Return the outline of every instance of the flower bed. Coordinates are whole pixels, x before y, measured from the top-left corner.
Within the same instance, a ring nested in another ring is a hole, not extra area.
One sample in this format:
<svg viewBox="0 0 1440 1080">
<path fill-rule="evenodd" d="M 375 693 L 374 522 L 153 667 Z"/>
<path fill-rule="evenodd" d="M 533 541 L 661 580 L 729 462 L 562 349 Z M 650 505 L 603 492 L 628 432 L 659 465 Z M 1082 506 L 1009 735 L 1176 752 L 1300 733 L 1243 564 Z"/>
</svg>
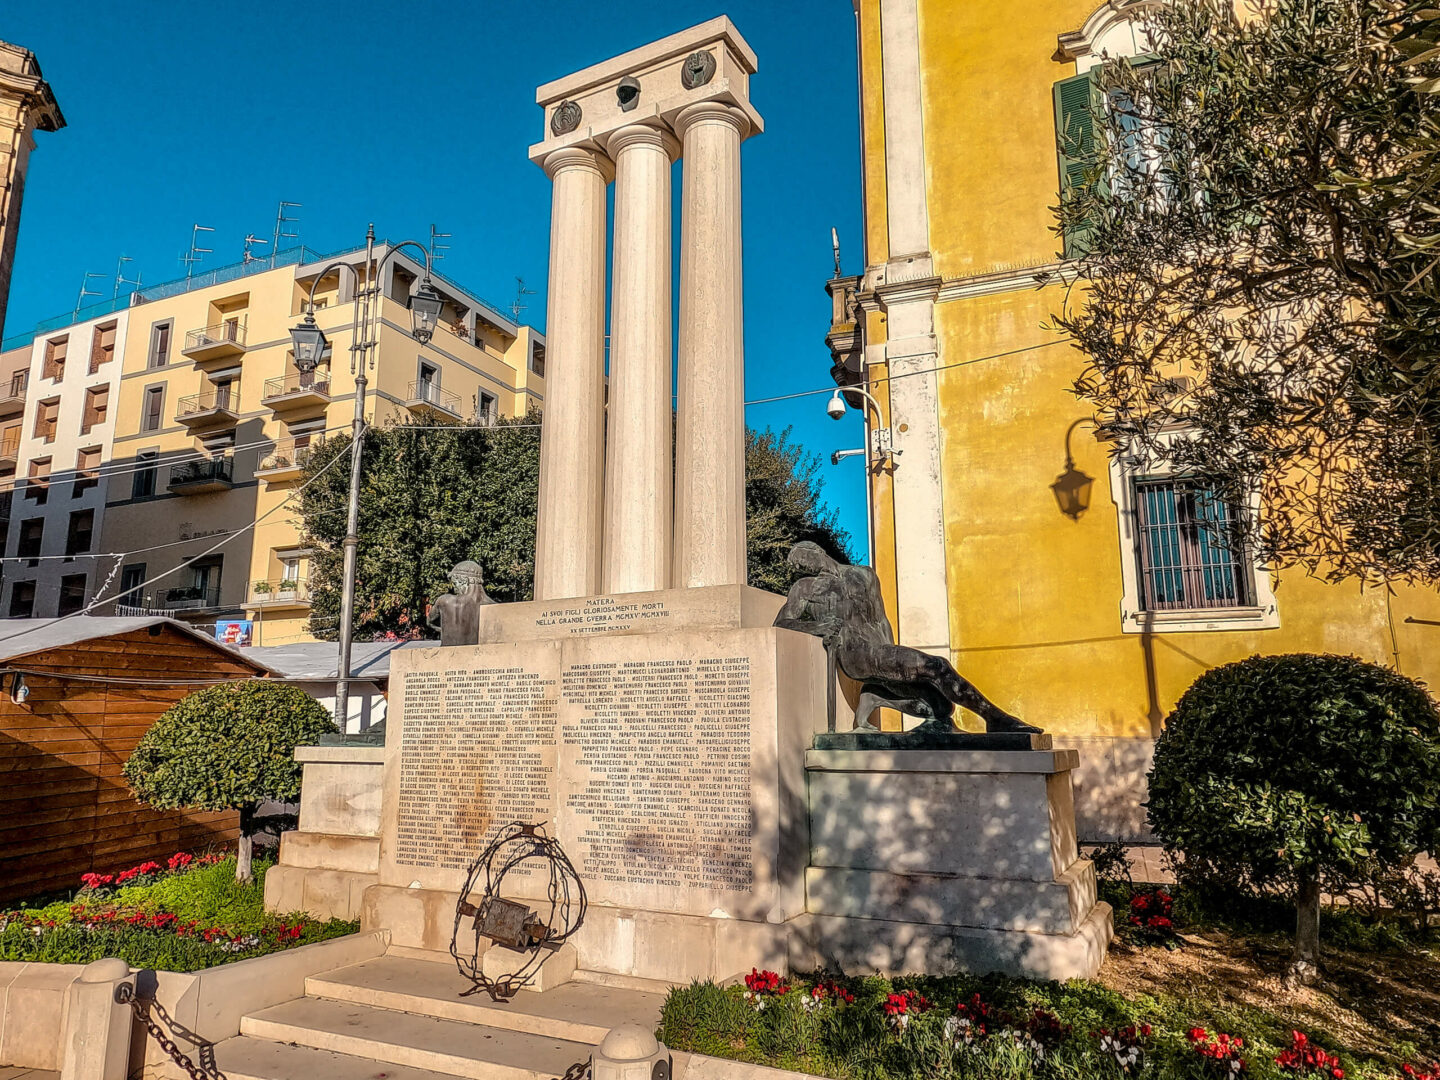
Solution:
<svg viewBox="0 0 1440 1080">
<path fill-rule="evenodd" d="M 1353 1052 L 1329 1036 L 1288 1030 L 1273 1017 L 1234 1010 L 1223 1017 L 1200 1005 L 1188 1018 L 1181 1007 L 1148 997 L 1132 1000 L 1092 983 L 1044 984 L 997 978 L 780 978 L 776 973 L 755 971 L 740 988 L 698 984 L 671 992 L 663 1010 L 660 1037 L 669 1047 L 849 1080 L 915 1080 L 944 1077 L 1002 1080 L 1108 1078 L 1112 1080 L 1199 1080 L 1241 1077 L 1373 1080 L 1434 1080 L 1439 1065 Z"/>
<path fill-rule="evenodd" d="M 194 855 L 180 851 L 163 864 L 151 861 L 115 872 L 83 874 L 80 888 L 71 898 L 36 907 L 24 907 L 0 913 L 0 960 L 83 964 L 104 957 L 119 957 L 136 967 L 188 972 L 355 932 L 358 923 L 338 920 L 319 922 L 302 915 L 276 916 L 263 911 L 264 875 L 269 863 L 256 862 L 252 883 L 235 882 L 235 857 L 216 854 Z"/>
</svg>

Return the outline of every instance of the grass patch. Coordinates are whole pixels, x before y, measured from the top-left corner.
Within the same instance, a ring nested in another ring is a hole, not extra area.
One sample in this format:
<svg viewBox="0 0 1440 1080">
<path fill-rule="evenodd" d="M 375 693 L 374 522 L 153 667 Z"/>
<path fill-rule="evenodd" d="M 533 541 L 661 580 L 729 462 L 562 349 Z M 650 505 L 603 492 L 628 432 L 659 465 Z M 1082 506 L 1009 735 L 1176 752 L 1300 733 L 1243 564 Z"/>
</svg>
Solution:
<svg viewBox="0 0 1440 1080">
<path fill-rule="evenodd" d="M 357 932 L 358 922 L 340 920 L 317 921 L 301 913 L 278 915 L 264 911 L 264 877 L 272 862 L 256 859 L 252 883 L 236 883 L 234 856 L 206 865 L 194 864 L 174 872 L 159 871 L 138 877 L 140 883 L 78 891 L 72 896 L 0 914 L 0 960 L 83 964 L 104 957 L 120 957 L 135 967 L 181 972 L 193 971 Z"/>
</svg>

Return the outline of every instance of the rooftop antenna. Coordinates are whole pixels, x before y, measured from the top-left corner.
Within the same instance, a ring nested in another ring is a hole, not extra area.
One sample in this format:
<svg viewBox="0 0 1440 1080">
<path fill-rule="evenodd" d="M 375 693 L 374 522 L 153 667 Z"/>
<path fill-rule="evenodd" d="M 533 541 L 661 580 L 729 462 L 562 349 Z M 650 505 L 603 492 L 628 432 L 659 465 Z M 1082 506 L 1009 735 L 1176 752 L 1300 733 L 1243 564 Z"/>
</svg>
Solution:
<svg viewBox="0 0 1440 1080">
<path fill-rule="evenodd" d="M 242 264 L 247 265 L 251 262 L 255 262 L 262 261 L 262 257 L 254 255 L 251 249 L 253 245 L 258 244 L 267 245 L 271 241 L 256 237 L 252 232 L 245 237 Z"/>
<path fill-rule="evenodd" d="M 832 226 L 831 231 L 833 255 L 834 257 L 834 277 L 838 278 L 842 277 L 840 244 L 837 229 Z"/>
<path fill-rule="evenodd" d="M 106 274 L 94 272 L 85 272 L 82 278 L 82 284 L 74 311 L 74 317 L 78 320 L 79 312 L 84 305 L 85 297 L 90 296 L 100 296 L 104 294 L 100 291 L 88 289 L 89 281 L 93 278 L 105 278 Z"/>
<path fill-rule="evenodd" d="M 135 285 L 134 291 L 138 292 L 141 286 L 141 276 L 138 272 L 136 279 L 127 279 L 124 275 L 124 264 L 135 260 L 122 254 L 118 259 L 115 277 L 114 291 L 111 298 L 117 299 L 125 284 Z"/>
<path fill-rule="evenodd" d="M 519 324 L 521 313 L 529 306 L 524 303 L 524 297 L 528 295 L 536 295 L 536 291 L 525 287 L 523 279 L 517 276 L 517 296 L 511 307 L 512 315 L 515 322 Z"/>
<path fill-rule="evenodd" d="M 186 267 L 186 275 L 187 281 L 191 279 L 195 264 L 202 260 L 204 254 L 212 253 L 213 249 L 198 247 L 198 237 L 200 232 L 215 232 L 214 228 L 201 225 L 197 223 L 192 226 L 192 238 L 188 252 L 181 256 L 181 261 Z"/>
<path fill-rule="evenodd" d="M 450 249 L 450 245 L 437 243 L 440 239 L 450 239 L 452 234 L 439 232 L 436 225 L 432 223 L 430 227 L 430 248 L 432 261 L 438 261 L 444 258 L 443 252 Z"/>
<path fill-rule="evenodd" d="M 270 255 L 270 265 L 272 269 L 276 264 L 276 257 L 281 247 L 281 239 L 298 239 L 298 231 L 285 231 L 285 225 L 294 225 L 298 223 L 298 217 L 291 217 L 286 214 L 287 209 L 296 209 L 302 207 L 301 203 L 281 200 L 278 205 L 273 237 L 272 249 Z"/>
</svg>

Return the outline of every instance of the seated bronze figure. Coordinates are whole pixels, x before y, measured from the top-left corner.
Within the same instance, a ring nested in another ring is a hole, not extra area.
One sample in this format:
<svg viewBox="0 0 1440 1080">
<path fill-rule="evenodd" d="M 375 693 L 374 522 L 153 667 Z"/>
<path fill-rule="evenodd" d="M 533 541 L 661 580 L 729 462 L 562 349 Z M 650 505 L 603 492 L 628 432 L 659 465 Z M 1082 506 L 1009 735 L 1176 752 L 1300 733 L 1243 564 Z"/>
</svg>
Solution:
<svg viewBox="0 0 1440 1080">
<path fill-rule="evenodd" d="M 1041 729 L 1023 722 L 994 705 L 944 659 L 894 642 L 891 626 L 886 616 L 878 578 L 870 567 L 838 564 L 813 542 L 804 541 L 794 546 L 787 560 L 808 575 L 794 584 L 773 625 L 820 637 L 842 673 L 861 685 L 855 716 L 855 730 L 877 731 L 870 718 L 876 708 L 888 707 L 925 720 L 916 731 L 955 731 L 954 712 L 957 705 L 972 711 L 984 719 L 987 732 L 1039 733 Z"/>
</svg>

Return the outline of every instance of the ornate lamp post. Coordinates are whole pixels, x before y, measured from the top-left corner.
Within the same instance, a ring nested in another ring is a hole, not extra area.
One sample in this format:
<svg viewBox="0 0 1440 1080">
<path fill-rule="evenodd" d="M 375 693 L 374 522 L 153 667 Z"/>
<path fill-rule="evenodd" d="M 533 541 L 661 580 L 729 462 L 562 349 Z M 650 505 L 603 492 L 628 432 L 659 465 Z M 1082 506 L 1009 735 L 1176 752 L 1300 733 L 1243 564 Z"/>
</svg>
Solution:
<svg viewBox="0 0 1440 1080">
<path fill-rule="evenodd" d="M 392 246 L 377 263 L 374 257 L 375 236 L 373 222 L 367 228 L 363 283 L 357 281 L 353 304 L 351 365 L 355 380 L 355 411 L 352 426 L 351 464 L 344 557 L 335 707 L 336 720 L 343 738 L 347 719 L 352 650 L 358 534 L 359 495 L 368 370 L 374 366 L 383 298 L 381 284 L 384 265 L 403 247 L 416 247 L 424 257 L 425 275 L 417 291 L 407 299 L 412 317 L 412 335 L 422 346 L 431 339 L 444 303 L 431 283 L 432 264 L 429 248 L 411 239 Z M 332 270 L 350 265 L 338 260 L 324 267 L 312 280 L 307 290 L 305 319 L 291 331 L 297 369 L 303 373 L 315 371 L 328 345 L 324 334 L 314 320 L 314 286 Z"/>
</svg>

